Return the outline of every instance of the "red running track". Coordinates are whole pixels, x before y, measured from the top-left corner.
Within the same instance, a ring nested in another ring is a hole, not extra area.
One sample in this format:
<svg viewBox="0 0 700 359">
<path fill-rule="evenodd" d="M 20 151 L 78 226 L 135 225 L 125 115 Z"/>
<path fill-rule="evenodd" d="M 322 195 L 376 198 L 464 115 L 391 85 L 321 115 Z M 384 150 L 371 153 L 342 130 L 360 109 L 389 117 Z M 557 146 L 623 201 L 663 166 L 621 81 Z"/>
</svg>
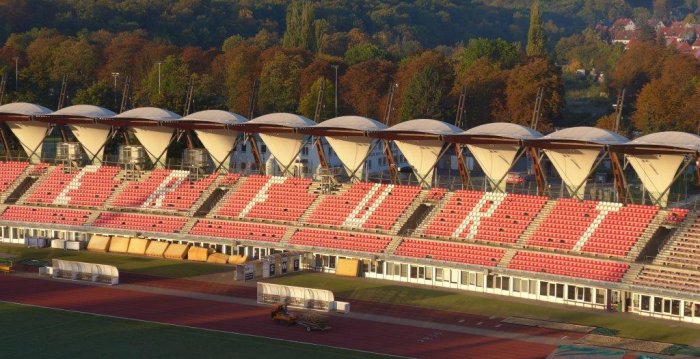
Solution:
<svg viewBox="0 0 700 359">
<path fill-rule="evenodd" d="M 425 358 L 544 358 L 556 348 L 555 346 L 515 340 L 510 340 L 409 326 L 365 321 L 333 316 L 333 331 L 307 333 L 299 329 L 280 326 L 269 320 L 269 308 L 225 303 L 125 290 L 117 287 L 100 287 L 7 275 L 0 277 L 0 300 L 135 319 L 293 340 L 303 342 L 389 354 Z"/>
</svg>

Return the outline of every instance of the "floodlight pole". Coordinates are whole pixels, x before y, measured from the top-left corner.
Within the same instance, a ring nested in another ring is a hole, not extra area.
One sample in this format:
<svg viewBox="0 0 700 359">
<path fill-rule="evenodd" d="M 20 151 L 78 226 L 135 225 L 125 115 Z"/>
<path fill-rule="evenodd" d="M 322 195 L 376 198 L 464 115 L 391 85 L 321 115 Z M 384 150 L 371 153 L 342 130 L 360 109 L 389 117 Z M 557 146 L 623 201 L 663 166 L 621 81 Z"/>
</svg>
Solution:
<svg viewBox="0 0 700 359">
<path fill-rule="evenodd" d="M 157 62 L 158 68 L 158 93 L 161 94 L 161 66 L 162 62 L 158 61 L 160 62 Z"/>
<path fill-rule="evenodd" d="M 15 63 L 15 93 L 18 89 L 18 61 L 19 57 L 17 56 L 14 57 Z"/>
<path fill-rule="evenodd" d="M 335 65 L 331 65 L 335 70 L 335 89 L 334 87 L 335 96 L 334 94 L 335 100 L 335 117 L 338 117 L 338 71 L 339 65 L 337 64 L 333 64 Z"/>
<path fill-rule="evenodd" d="M 116 105 L 117 99 L 117 78 L 119 77 L 120 73 L 116 72 L 112 72 L 111 75 L 113 76 L 114 82 L 113 84 L 114 88 L 114 99 Z"/>
</svg>

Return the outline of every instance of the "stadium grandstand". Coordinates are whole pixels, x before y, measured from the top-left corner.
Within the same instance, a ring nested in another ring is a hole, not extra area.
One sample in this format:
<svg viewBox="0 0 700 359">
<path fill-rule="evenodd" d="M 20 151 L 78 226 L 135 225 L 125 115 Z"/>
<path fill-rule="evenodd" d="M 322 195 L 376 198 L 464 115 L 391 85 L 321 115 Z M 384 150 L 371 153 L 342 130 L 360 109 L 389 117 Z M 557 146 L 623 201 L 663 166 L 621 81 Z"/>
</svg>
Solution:
<svg viewBox="0 0 700 359">
<path fill-rule="evenodd" d="M 77 105 L 54 111 L 24 102 L 0 106 L 0 127 L 5 159 L 0 164 L 0 241 L 14 244 L 29 236 L 89 241 L 92 236 L 139 236 L 161 241 L 208 247 L 225 254 L 239 254 L 254 258 L 286 250 L 304 252 L 304 267 L 333 272 L 339 258 L 358 258 L 363 277 L 428 285 L 700 323 L 700 219 L 693 205 L 693 196 L 679 196 L 678 181 L 699 168 L 700 136 L 676 132 L 655 133 L 630 140 L 610 131 L 586 127 L 567 128 L 545 135 L 519 124 L 489 123 L 465 131 L 438 120 L 417 119 L 389 127 L 372 119 L 356 116 L 339 117 L 319 123 L 295 114 L 277 113 L 250 119 L 225 111 L 203 111 L 183 117 L 158 108 L 137 108 L 118 114 L 95 106 Z"/>
</svg>

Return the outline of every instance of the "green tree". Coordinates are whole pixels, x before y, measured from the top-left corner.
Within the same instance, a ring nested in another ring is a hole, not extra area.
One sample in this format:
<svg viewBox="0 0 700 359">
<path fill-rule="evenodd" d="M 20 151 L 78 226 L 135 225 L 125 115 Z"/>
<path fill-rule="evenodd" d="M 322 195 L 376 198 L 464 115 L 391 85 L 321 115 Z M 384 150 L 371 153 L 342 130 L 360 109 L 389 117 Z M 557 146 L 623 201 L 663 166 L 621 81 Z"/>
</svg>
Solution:
<svg viewBox="0 0 700 359">
<path fill-rule="evenodd" d="M 307 93 L 300 101 L 297 113 L 312 119 L 314 118 L 318 99 L 319 92 L 322 82 L 324 86 L 321 102 L 321 110 L 319 122 L 325 119 L 333 117 L 334 113 L 334 93 L 335 89 L 332 82 L 328 79 L 324 77 L 319 77 L 312 85 Z"/>
<path fill-rule="evenodd" d="M 292 112 L 297 109 L 298 101 L 298 81 L 303 65 L 303 59 L 298 55 L 288 55 L 282 52 L 278 52 L 272 59 L 263 65 L 260 77 L 260 84 L 258 102 L 258 110 L 263 113 L 280 112 Z"/>
<path fill-rule="evenodd" d="M 90 104 L 110 109 L 114 111 L 118 111 L 118 103 L 121 99 L 121 96 L 115 91 L 113 83 L 106 79 L 94 83 L 89 87 L 78 90 L 72 100 L 72 104 Z"/>
<path fill-rule="evenodd" d="M 227 38 L 223 43 L 221 49 L 222 51 L 226 52 L 237 47 L 241 45 L 245 40 L 241 35 L 237 34 L 236 34 Z"/>
<path fill-rule="evenodd" d="M 366 42 L 364 43 L 358 44 L 351 47 L 345 52 L 344 58 L 344 62 L 349 65 L 353 65 L 362 62 L 372 60 L 380 60 L 385 58 L 386 56 L 383 50 L 382 50 L 377 46 L 370 43 Z"/>
<path fill-rule="evenodd" d="M 486 123 L 493 122 L 497 119 L 503 117 L 505 110 L 505 95 L 506 83 L 508 76 L 508 71 L 503 70 L 486 58 L 479 58 L 466 70 L 458 73 L 451 96 L 458 97 L 463 85 L 466 89 L 465 127 L 472 127 Z"/>
<path fill-rule="evenodd" d="M 283 46 L 286 48 L 298 48 L 315 51 L 316 47 L 315 41 L 316 37 L 316 29 L 314 25 L 314 6 L 311 2 L 304 0 L 298 0 L 293 2 L 287 7 L 286 20 L 286 30 L 283 37 Z"/>
<path fill-rule="evenodd" d="M 520 43 L 510 43 L 502 39 L 491 40 L 484 38 L 477 38 L 475 39 L 470 39 L 467 45 L 462 52 L 460 58 L 460 71 L 464 71 L 468 69 L 479 59 L 485 59 L 499 67 L 505 69 L 513 68 L 520 60 L 521 56 Z"/>
<path fill-rule="evenodd" d="M 145 78 L 137 92 L 136 98 L 140 104 L 153 106 L 168 109 L 179 113 L 184 108 L 185 96 L 189 81 L 190 72 L 186 64 L 176 56 L 169 56 L 161 63 L 160 70 L 160 87 L 159 84 L 159 70 L 158 66 L 154 66 Z"/>
<path fill-rule="evenodd" d="M 542 25 L 541 12 L 539 2 L 539 0 L 534 0 L 531 8 L 530 17 L 530 23 L 528 33 L 526 50 L 526 54 L 531 57 L 544 56 L 546 55 L 545 42 L 545 37 Z"/>
<path fill-rule="evenodd" d="M 445 94 L 443 85 L 444 81 L 443 75 L 439 70 L 432 66 L 428 66 L 418 71 L 414 76 L 405 92 L 401 107 L 399 113 L 399 117 L 401 121 L 419 118 L 425 118 L 442 119 L 445 115 L 445 109 L 442 105 L 442 101 Z"/>
</svg>

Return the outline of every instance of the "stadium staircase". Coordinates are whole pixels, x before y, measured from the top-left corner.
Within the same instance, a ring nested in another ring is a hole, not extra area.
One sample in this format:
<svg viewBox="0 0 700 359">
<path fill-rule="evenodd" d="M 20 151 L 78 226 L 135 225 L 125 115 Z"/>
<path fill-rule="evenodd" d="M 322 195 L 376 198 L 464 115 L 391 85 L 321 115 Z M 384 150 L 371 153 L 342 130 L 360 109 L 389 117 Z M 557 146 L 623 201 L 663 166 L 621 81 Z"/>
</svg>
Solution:
<svg viewBox="0 0 700 359">
<path fill-rule="evenodd" d="M 622 278 L 621 282 L 627 284 L 633 284 L 641 272 L 644 267 L 644 265 L 640 263 L 630 263 L 630 267 Z"/>
<path fill-rule="evenodd" d="M 422 190 L 413 200 L 408 206 L 401 214 L 394 224 L 387 232 L 387 233 L 392 235 L 396 235 L 407 225 L 409 220 L 413 217 L 418 217 L 412 220 L 414 229 L 420 221 L 421 223 L 422 218 L 420 218 L 423 211 L 418 210 L 424 203 L 432 191 L 428 190 Z"/>
<path fill-rule="evenodd" d="M 497 267 L 502 268 L 508 268 L 510 262 L 519 250 L 516 248 L 509 248 L 505 253 L 501 259 Z"/>
<path fill-rule="evenodd" d="M 321 202 L 325 199 L 326 195 L 322 193 L 322 184 L 314 182 L 308 190 L 316 195 L 314 199 L 304 212 L 300 217 L 298 222 L 304 225 L 308 225 L 307 219 L 312 215 Z"/>
<path fill-rule="evenodd" d="M 528 241 L 539 227 L 543 221 L 547 218 L 550 213 L 555 206 L 557 201 L 555 200 L 549 200 L 542 208 L 538 214 L 533 220 L 530 224 L 525 230 L 518 240 L 513 246 L 517 248 L 523 248 Z"/>
<path fill-rule="evenodd" d="M 656 215 L 642 233 L 635 244 L 630 250 L 625 259 L 631 262 L 639 260 L 644 248 L 648 245 L 656 233 L 664 222 L 668 215 L 669 211 L 665 210 L 659 210 Z"/>
<path fill-rule="evenodd" d="M 147 170 L 147 172 L 141 171 L 123 170 L 115 177 L 121 183 L 112 193 L 107 199 L 104 204 L 102 208 L 108 209 L 107 208 L 119 210 L 121 207 L 114 207 L 113 203 L 117 197 L 118 199 L 122 193 L 125 189 L 129 187 L 129 183 L 134 182 L 141 182 L 147 180 L 150 176 L 152 172 Z"/>
<path fill-rule="evenodd" d="M 241 176 L 228 190 L 228 192 L 222 196 L 222 197 L 213 207 L 209 212 L 207 217 L 218 218 L 227 218 L 228 216 L 218 214 L 225 204 L 228 203 L 231 198 L 246 181 L 249 178 Z"/>
<path fill-rule="evenodd" d="M 291 226 L 287 228 L 282 236 L 281 241 L 280 239 L 280 244 L 288 244 L 289 241 L 293 235 L 293 234 L 299 229 L 293 226 Z"/>
<path fill-rule="evenodd" d="M 428 226 L 435 218 L 441 211 L 444 205 L 449 202 L 451 197 L 456 193 L 454 192 L 446 192 L 441 199 L 432 198 L 434 205 L 432 209 L 426 216 L 414 231 L 413 235 L 419 237 L 423 237 L 426 230 Z"/>
<path fill-rule="evenodd" d="M 15 203 L 7 200 L 11 198 L 16 201 L 23 193 L 35 183 L 35 179 L 29 175 L 32 174 L 34 167 L 33 165 L 27 165 L 24 169 L 5 189 L 0 195 L 0 203 Z"/>
<path fill-rule="evenodd" d="M 182 228 L 180 232 L 183 233 L 189 233 L 196 224 L 198 222 L 199 218 L 193 217 L 191 217 L 185 224 Z"/>
<path fill-rule="evenodd" d="M 93 210 L 91 212 L 86 220 L 85 225 L 89 226 L 93 225 L 94 221 L 102 214 L 102 211 L 98 210 Z"/>
<path fill-rule="evenodd" d="M 46 167 L 46 170 L 42 170 L 42 165 L 40 164 L 34 166 L 32 172 L 36 174 L 38 169 L 42 171 L 39 175 L 29 188 L 20 196 L 16 202 L 16 204 L 24 205 L 28 203 L 24 201 L 31 196 L 33 192 L 37 190 L 45 180 L 49 177 L 52 172 L 56 170 L 60 170 L 61 166 L 56 166 L 52 168 L 50 167 Z"/>
<path fill-rule="evenodd" d="M 200 210 L 203 206 L 216 191 L 220 186 L 221 183 L 225 176 L 218 175 L 204 191 L 202 191 L 200 195 L 190 208 L 186 215 L 193 216 L 197 213 L 201 213 Z"/>
<path fill-rule="evenodd" d="M 700 270 L 700 219 L 697 212 L 691 212 L 681 224 L 669 241 L 657 256 L 653 262 L 656 265 Z"/>
<path fill-rule="evenodd" d="M 395 236 L 388 245 L 385 250 L 385 254 L 389 255 L 393 255 L 404 239 L 404 238 L 399 236 Z"/>
</svg>

